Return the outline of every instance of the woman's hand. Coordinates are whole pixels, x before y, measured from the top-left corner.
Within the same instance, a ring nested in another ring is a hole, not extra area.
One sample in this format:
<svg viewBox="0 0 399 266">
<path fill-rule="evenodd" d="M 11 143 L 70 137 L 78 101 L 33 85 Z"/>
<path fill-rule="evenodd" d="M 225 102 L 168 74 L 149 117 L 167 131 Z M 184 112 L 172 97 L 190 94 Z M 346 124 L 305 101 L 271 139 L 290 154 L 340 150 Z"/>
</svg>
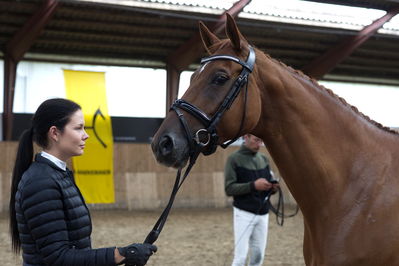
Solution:
<svg viewBox="0 0 399 266">
<path fill-rule="evenodd" d="M 157 251 L 157 247 L 154 245 L 146 243 L 135 243 L 124 247 L 118 247 L 118 252 L 121 257 L 123 257 L 123 260 L 118 263 L 122 264 L 124 263 L 127 266 L 141 266 L 145 265 L 150 257 L 151 256 Z"/>
<path fill-rule="evenodd" d="M 120 254 L 118 249 L 116 248 L 115 247 L 114 255 L 115 259 L 115 263 L 118 265 L 119 264 L 126 258 L 124 257 Z"/>
</svg>

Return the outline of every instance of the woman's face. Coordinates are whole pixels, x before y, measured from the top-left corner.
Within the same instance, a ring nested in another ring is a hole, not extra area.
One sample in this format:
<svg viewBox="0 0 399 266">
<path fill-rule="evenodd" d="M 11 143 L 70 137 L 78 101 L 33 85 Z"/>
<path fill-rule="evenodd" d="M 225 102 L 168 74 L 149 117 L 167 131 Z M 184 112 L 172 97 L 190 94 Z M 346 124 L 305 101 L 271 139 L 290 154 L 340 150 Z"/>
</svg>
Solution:
<svg viewBox="0 0 399 266">
<path fill-rule="evenodd" d="M 85 145 L 85 142 L 89 137 L 84 128 L 85 123 L 83 114 L 81 110 L 77 110 L 76 112 L 71 115 L 70 120 L 66 125 L 63 130 L 59 135 L 58 140 L 55 145 L 59 159 L 66 161 L 68 159 L 74 156 L 78 156 L 83 154 L 84 149 Z"/>
</svg>

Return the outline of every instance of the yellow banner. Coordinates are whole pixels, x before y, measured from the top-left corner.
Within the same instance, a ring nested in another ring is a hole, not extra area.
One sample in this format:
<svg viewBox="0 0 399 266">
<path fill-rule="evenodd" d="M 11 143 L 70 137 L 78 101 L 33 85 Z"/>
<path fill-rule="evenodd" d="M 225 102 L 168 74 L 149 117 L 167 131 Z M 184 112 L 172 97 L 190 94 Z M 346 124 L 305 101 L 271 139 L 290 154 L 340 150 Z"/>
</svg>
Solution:
<svg viewBox="0 0 399 266">
<path fill-rule="evenodd" d="M 82 71 L 64 70 L 65 85 L 67 98 L 72 100 L 81 105 L 85 118 L 85 127 L 89 137 L 86 144 L 83 156 L 75 156 L 72 160 L 76 182 L 84 197 L 87 203 L 114 203 L 113 162 L 113 139 L 111 121 L 108 111 L 106 97 L 105 74 L 102 72 L 92 72 Z"/>
</svg>

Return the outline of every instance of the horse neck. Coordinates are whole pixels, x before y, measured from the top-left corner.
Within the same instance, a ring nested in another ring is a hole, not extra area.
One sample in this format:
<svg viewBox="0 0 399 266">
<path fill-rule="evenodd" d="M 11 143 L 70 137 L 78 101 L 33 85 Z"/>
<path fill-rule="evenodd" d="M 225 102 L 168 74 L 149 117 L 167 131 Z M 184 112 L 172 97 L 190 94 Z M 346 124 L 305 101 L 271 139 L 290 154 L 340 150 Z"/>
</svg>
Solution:
<svg viewBox="0 0 399 266">
<path fill-rule="evenodd" d="M 262 107 L 262 116 L 254 132 L 263 139 L 281 174 L 305 215 L 312 215 L 315 208 L 329 210 L 327 206 L 334 206 L 349 181 L 349 174 L 352 170 L 354 160 L 367 142 L 360 132 L 376 130 L 374 126 L 369 123 L 336 97 L 303 75 L 279 63 L 268 58 L 257 64 L 260 80 L 258 85 L 261 89 Z"/>
</svg>

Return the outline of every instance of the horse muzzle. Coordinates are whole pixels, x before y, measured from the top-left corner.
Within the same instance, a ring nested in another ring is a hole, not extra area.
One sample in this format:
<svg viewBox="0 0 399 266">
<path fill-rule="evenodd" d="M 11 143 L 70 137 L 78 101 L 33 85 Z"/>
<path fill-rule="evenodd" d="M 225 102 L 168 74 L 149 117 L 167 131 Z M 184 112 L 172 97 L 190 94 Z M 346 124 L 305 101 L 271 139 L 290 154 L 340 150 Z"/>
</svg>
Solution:
<svg viewBox="0 0 399 266">
<path fill-rule="evenodd" d="M 152 150 L 155 156 L 157 161 L 162 164 L 169 167 L 180 168 L 185 166 L 189 158 L 189 149 L 187 141 L 184 137 L 180 137 L 173 133 L 166 133 L 154 138 L 151 144 Z"/>
</svg>

